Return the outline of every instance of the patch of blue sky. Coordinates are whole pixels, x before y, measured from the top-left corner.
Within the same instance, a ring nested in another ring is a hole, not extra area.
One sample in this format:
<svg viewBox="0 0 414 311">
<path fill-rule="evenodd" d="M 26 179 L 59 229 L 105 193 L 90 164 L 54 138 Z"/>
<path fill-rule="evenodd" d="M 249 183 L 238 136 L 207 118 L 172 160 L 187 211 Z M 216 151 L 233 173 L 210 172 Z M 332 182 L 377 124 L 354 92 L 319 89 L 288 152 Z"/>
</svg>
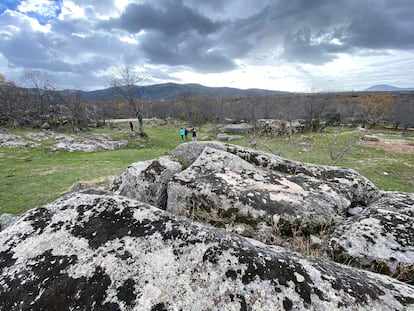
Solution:
<svg viewBox="0 0 414 311">
<path fill-rule="evenodd" d="M 20 0 L 2 0 L 0 3 L 0 14 L 2 14 L 6 9 L 15 10 L 16 10 L 18 6 L 21 2 Z"/>
<path fill-rule="evenodd" d="M 19 12 L 28 16 L 36 19 L 42 25 L 47 24 L 50 20 L 55 18 L 60 14 L 62 1 L 60 0 L 26 0 L 22 1 L 16 0 L 2 0 L 0 4 L 0 14 L 4 12 L 7 9 Z"/>
<path fill-rule="evenodd" d="M 19 9 L 20 11 L 24 11 L 26 15 L 27 15 L 38 20 L 41 25 L 45 25 L 51 20 L 58 16 L 61 11 L 61 5 L 62 1 L 50 1 L 44 0 L 40 1 L 32 0 L 22 1 L 22 4 Z"/>
</svg>

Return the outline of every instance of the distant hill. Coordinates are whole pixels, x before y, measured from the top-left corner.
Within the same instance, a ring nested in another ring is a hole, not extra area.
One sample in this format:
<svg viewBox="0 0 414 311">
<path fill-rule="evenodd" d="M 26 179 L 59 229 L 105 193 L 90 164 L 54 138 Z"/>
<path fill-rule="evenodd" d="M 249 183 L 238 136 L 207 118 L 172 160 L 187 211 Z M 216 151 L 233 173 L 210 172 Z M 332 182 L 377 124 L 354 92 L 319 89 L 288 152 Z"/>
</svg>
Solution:
<svg viewBox="0 0 414 311">
<path fill-rule="evenodd" d="M 364 90 L 367 91 L 385 91 L 389 92 L 406 91 L 414 91 L 414 88 L 401 88 L 390 85 L 383 84 L 381 85 L 374 85 Z"/>
<path fill-rule="evenodd" d="M 209 99 L 218 98 L 240 97 L 247 94 L 262 95 L 279 95 L 290 94 L 287 92 L 266 90 L 262 89 L 246 89 L 248 90 L 226 87 L 208 87 L 197 84 L 189 84 L 165 83 L 164 84 L 160 84 L 144 86 L 135 86 L 137 94 L 144 88 L 144 96 L 150 99 L 160 101 L 169 101 L 177 99 L 186 95 L 198 95 Z M 94 99 L 98 100 L 107 98 L 115 94 L 113 88 L 107 88 L 107 89 L 88 91 L 83 91 L 81 96 L 85 99 Z"/>
</svg>

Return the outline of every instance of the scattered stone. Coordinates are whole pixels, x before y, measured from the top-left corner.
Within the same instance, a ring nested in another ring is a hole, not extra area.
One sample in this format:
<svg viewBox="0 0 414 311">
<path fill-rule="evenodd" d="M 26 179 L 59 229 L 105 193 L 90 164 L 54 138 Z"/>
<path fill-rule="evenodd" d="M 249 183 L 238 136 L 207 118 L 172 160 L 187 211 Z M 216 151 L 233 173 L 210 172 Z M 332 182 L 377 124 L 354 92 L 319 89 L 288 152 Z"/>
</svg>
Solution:
<svg viewBox="0 0 414 311">
<path fill-rule="evenodd" d="M 229 135 L 229 136 L 228 140 L 231 141 L 237 140 L 241 140 L 245 137 L 238 135 Z"/>
<path fill-rule="evenodd" d="M 216 139 L 220 141 L 228 141 L 229 139 L 229 135 L 225 134 L 217 134 Z"/>
<path fill-rule="evenodd" d="M 309 240 L 309 244 L 310 248 L 314 249 L 318 249 L 319 248 L 323 245 L 323 241 L 321 239 L 314 235 L 310 235 Z"/>
<path fill-rule="evenodd" d="M 225 133 L 234 134 L 246 134 L 250 133 L 253 129 L 254 127 L 245 123 L 240 123 L 242 124 L 228 124 L 224 126 L 224 131 Z"/>
<path fill-rule="evenodd" d="M 15 135 L 11 133 L 5 129 L 3 129 L 0 134 L 0 147 L 13 148 L 32 148 L 41 146 L 39 144 L 24 140 L 21 136 Z"/>
<path fill-rule="evenodd" d="M 44 132 L 30 132 L 24 135 L 31 140 L 40 141 L 44 141 L 50 139 L 51 137 L 50 133 Z"/>
<path fill-rule="evenodd" d="M 377 137 L 373 135 L 364 135 L 362 139 L 363 141 L 378 142 L 381 140 Z"/>
<path fill-rule="evenodd" d="M 42 129 L 46 130 L 50 130 L 51 128 L 50 124 L 48 122 L 44 122 L 42 126 Z"/>
<path fill-rule="evenodd" d="M 302 132 L 305 128 L 305 120 L 293 120 L 291 121 L 275 119 L 259 119 L 256 123 L 257 128 L 260 134 L 265 135 L 290 135 L 297 132 Z"/>
<path fill-rule="evenodd" d="M 347 212 L 349 216 L 354 216 L 361 213 L 364 209 L 363 207 L 359 206 L 355 207 L 349 208 Z"/>
<path fill-rule="evenodd" d="M 68 137 L 68 138 L 63 135 L 58 138 L 58 136 L 53 137 L 57 140 L 61 140 L 49 149 L 52 151 L 56 151 L 63 150 L 71 152 L 76 151 L 90 152 L 102 150 L 112 150 L 119 149 L 123 148 L 127 146 L 128 142 L 127 140 L 119 140 L 113 139 L 110 135 L 98 134 L 93 134 L 89 135 L 85 135 L 76 137 L 76 139 L 72 137 Z"/>
</svg>

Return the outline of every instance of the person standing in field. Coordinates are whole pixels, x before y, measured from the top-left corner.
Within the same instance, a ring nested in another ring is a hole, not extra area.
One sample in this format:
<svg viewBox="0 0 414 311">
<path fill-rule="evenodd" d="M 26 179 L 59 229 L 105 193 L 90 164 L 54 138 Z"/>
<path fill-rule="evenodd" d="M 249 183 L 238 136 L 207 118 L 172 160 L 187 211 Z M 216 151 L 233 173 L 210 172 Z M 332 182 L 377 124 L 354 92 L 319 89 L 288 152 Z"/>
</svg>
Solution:
<svg viewBox="0 0 414 311">
<path fill-rule="evenodd" d="M 184 130 L 185 140 L 188 141 L 188 131 L 186 127 Z"/>
<path fill-rule="evenodd" d="M 134 129 L 133 122 L 131 121 L 129 122 L 130 130 L 133 131 L 134 131 Z"/>
<path fill-rule="evenodd" d="M 179 132 L 182 140 L 183 142 L 184 140 L 185 130 L 182 128 L 181 127 Z"/>
<path fill-rule="evenodd" d="M 195 142 L 197 141 L 197 134 L 195 129 L 193 127 L 192 132 L 192 141 Z"/>
</svg>

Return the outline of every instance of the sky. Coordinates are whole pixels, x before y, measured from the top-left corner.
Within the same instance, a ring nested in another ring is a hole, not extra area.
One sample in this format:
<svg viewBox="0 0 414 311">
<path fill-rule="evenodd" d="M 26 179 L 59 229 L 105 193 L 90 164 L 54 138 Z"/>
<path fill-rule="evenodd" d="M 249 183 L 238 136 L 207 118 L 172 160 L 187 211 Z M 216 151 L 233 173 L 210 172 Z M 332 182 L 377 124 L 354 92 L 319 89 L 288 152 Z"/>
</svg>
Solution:
<svg viewBox="0 0 414 311">
<path fill-rule="evenodd" d="M 28 69 L 40 72 L 58 89 L 72 89 L 89 90 L 110 87 L 109 81 L 118 68 L 128 68 L 140 73 L 145 79 L 141 84 L 176 83 L 197 83 L 207 86 L 255 88 L 296 92 L 320 92 L 362 90 L 376 84 L 388 84 L 400 87 L 414 87 L 414 0 L 62 0 L 58 1 L 40 0 L 0 0 L 0 72 L 9 81 L 24 85 L 23 72 Z"/>
</svg>

